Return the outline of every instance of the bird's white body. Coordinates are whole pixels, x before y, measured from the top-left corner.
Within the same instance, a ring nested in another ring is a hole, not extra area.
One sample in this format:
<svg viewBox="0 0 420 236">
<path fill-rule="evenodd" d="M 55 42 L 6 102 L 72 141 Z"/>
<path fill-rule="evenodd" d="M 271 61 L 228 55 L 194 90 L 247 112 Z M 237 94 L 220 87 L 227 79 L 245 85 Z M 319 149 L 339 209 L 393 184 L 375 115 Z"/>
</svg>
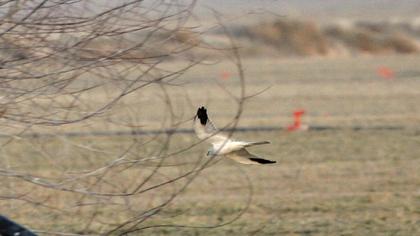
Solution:
<svg viewBox="0 0 420 236">
<path fill-rule="evenodd" d="M 245 142 L 239 141 L 235 141 L 228 139 L 226 140 L 214 143 L 212 143 L 212 147 L 209 149 L 211 155 L 225 155 L 235 151 L 237 151 L 245 147 L 247 143 Z"/>
</svg>

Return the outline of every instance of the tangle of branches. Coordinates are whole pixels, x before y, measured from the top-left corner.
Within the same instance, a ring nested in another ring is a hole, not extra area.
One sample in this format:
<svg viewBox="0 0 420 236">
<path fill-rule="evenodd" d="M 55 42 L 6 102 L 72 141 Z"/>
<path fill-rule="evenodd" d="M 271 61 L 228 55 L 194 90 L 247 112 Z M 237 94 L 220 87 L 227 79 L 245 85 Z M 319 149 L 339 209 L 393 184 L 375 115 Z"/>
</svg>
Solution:
<svg viewBox="0 0 420 236">
<path fill-rule="evenodd" d="M 44 138 L 24 138 L 24 134 L 30 132 L 48 132 L 52 134 L 68 129 L 87 129 L 91 127 L 137 129 L 144 125 L 135 118 L 142 112 L 142 107 L 128 108 L 124 105 L 126 101 L 150 99 L 149 103 L 161 103 L 153 111 L 161 118 L 156 122 L 173 130 L 191 121 L 192 114 L 185 119 L 179 116 L 171 88 L 183 86 L 177 79 L 204 60 L 189 52 L 198 47 L 207 47 L 200 40 L 193 22 L 197 18 L 194 14 L 195 1 L 163 1 L 124 0 L 118 1 L 67 0 L 16 0 L 0 2 L 0 141 L 2 146 L 0 160 L 0 207 L 16 217 L 23 217 L 37 233 L 61 235 L 123 235 L 152 228 L 166 227 L 189 228 L 212 228 L 224 226 L 236 220 L 246 211 L 252 196 L 252 186 L 248 184 L 248 196 L 244 201 L 244 206 L 236 215 L 225 221 L 209 225 L 192 225 L 165 220 L 167 210 L 176 200 L 213 162 L 194 149 L 200 142 L 192 142 L 187 145 L 177 146 L 172 132 L 144 137 L 88 138 L 75 139 L 54 137 Z M 237 104 L 237 112 L 229 126 L 235 127 L 241 115 L 246 95 L 243 69 L 237 47 L 228 30 L 219 24 L 231 41 L 232 47 L 226 50 L 239 73 L 240 95 L 229 94 Z M 178 62 L 175 67 L 166 66 L 172 62 Z"/>
</svg>

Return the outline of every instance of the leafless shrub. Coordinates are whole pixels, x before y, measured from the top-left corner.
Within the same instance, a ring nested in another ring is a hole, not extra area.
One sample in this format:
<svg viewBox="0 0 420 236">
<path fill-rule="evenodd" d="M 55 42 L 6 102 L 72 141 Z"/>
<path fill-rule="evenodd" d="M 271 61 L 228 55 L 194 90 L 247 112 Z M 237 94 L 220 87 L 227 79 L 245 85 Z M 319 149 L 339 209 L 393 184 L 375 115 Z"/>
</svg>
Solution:
<svg viewBox="0 0 420 236">
<path fill-rule="evenodd" d="M 131 109 L 113 119 L 129 95 L 139 99 L 152 86 L 155 99 L 164 104 L 162 111 L 158 112 L 162 128 L 174 130 L 192 118 L 182 119 L 177 115 L 170 89 L 181 75 L 200 62 L 202 58 L 190 58 L 187 53 L 201 43 L 197 34 L 187 30 L 187 24 L 193 13 L 195 1 L 155 1 L 147 4 L 140 0 L 110 1 L 103 2 L 63 0 L 58 1 L 38 0 L 24 1 L 7 1 L 0 4 L 0 40 L 4 46 L 0 49 L 1 65 L 0 72 L 2 153 L 0 160 L 0 198 L 13 205 L 12 209 L 32 215 L 35 224 L 41 215 L 47 215 L 51 220 L 47 222 L 38 222 L 37 232 L 61 235 L 122 235 L 153 227 L 219 227 L 234 221 L 243 213 L 247 206 L 233 219 L 211 226 L 170 225 L 150 220 L 155 216 L 161 214 L 194 180 L 212 161 L 199 154 L 186 165 L 174 158 L 181 156 L 199 143 L 192 143 L 185 147 L 172 148 L 174 132 L 141 137 L 128 138 L 120 144 L 105 139 L 89 138 L 78 140 L 57 137 L 53 134 L 67 127 L 83 129 L 100 120 L 105 125 L 123 127 L 134 132 L 141 127 Z M 243 103 L 246 99 L 243 69 L 234 39 L 230 38 L 232 46 L 224 51 L 230 55 L 238 70 L 240 81 L 240 95 L 230 94 L 238 105 L 238 112 L 229 126 L 235 127 L 241 114 Z M 175 68 L 165 68 L 165 61 L 181 58 L 184 64 Z M 43 138 L 28 138 L 25 133 L 51 131 Z M 180 167 L 176 172 L 162 173 L 162 168 L 168 164 Z M 59 227 L 56 222 L 64 222 L 72 228 Z"/>
<path fill-rule="evenodd" d="M 419 51 L 418 44 L 418 35 L 415 28 L 407 23 L 394 24 L 389 22 L 374 22 L 362 21 L 349 25 L 335 24 L 319 25 L 315 22 L 296 19 L 279 19 L 274 21 L 248 26 L 240 26 L 234 27 L 234 35 L 238 38 L 251 40 L 254 44 L 254 51 L 245 51 L 252 55 L 256 53 L 262 54 L 267 53 L 264 47 L 270 46 L 268 53 L 272 53 L 274 48 L 278 55 L 315 56 L 323 56 L 336 55 L 342 52 L 377 54 L 394 53 L 415 53 Z"/>
<path fill-rule="evenodd" d="M 323 35 L 318 26 L 312 22 L 308 22 L 288 20 L 278 20 L 272 23 L 265 23 L 255 27 L 249 28 L 246 34 L 253 38 L 271 44 L 280 50 L 290 54 L 305 55 L 324 55 L 328 53 L 328 44 L 327 40 Z"/>
<path fill-rule="evenodd" d="M 391 36 L 386 43 L 387 46 L 388 44 L 390 48 L 391 47 L 398 53 L 414 53 L 419 51 L 419 49 L 415 43 L 412 39 L 403 34 L 396 34 L 392 36 Z"/>
<path fill-rule="evenodd" d="M 409 37 L 402 33 L 388 32 L 390 31 L 376 25 L 372 26 L 361 25 L 364 27 L 352 29 L 344 29 L 337 27 L 330 27 L 326 29 L 327 35 L 346 44 L 348 48 L 355 50 L 364 52 L 377 54 L 378 53 L 413 53 L 418 52 L 418 48 L 413 39 L 409 38 Z"/>
</svg>

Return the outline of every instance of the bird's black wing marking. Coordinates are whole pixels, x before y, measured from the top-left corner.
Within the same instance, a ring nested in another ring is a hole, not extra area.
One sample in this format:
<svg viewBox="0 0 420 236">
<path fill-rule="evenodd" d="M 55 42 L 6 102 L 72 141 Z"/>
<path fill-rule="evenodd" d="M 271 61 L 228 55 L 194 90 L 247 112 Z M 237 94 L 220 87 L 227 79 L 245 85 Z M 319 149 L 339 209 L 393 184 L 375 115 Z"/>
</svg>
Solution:
<svg viewBox="0 0 420 236">
<path fill-rule="evenodd" d="M 200 107 L 197 111 L 197 116 L 200 120 L 200 122 L 202 125 L 206 125 L 207 121 L 208 121 L 208 117 L 206 108 L 204 107 Z"/>
<path fill-rule="evenodd" d="M 12 236 L 16 235 L 25 236 L 37 236 L 36 234 L 32 232 L 20 225 L 12 221 L 4 216 L 0 215 L 0 235 L 7 236 Z"/>
<path fill-rule="evenodd" d="M 273 161 L 260 158 L 248 158 L 251 160 L 261 164 L 272 164 L 277 162 L 275 161 Z"/>
</svg>

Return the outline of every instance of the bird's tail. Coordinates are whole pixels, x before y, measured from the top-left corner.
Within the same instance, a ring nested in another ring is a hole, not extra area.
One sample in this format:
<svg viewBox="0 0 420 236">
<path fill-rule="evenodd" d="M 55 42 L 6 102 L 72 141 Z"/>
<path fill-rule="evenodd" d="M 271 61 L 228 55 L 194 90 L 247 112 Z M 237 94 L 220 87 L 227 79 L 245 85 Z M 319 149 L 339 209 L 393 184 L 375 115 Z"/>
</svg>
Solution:
<svg viewBox="0 0 420 236">
<path fill-rule="evenodd" d="M 246 146 L 243 147 L 248 147 L 258 145 L 270 144 L 270 142 L 268 141 L 261 141 L 257 142 L 250 142 L 244 145 Z"/>
</svg>

